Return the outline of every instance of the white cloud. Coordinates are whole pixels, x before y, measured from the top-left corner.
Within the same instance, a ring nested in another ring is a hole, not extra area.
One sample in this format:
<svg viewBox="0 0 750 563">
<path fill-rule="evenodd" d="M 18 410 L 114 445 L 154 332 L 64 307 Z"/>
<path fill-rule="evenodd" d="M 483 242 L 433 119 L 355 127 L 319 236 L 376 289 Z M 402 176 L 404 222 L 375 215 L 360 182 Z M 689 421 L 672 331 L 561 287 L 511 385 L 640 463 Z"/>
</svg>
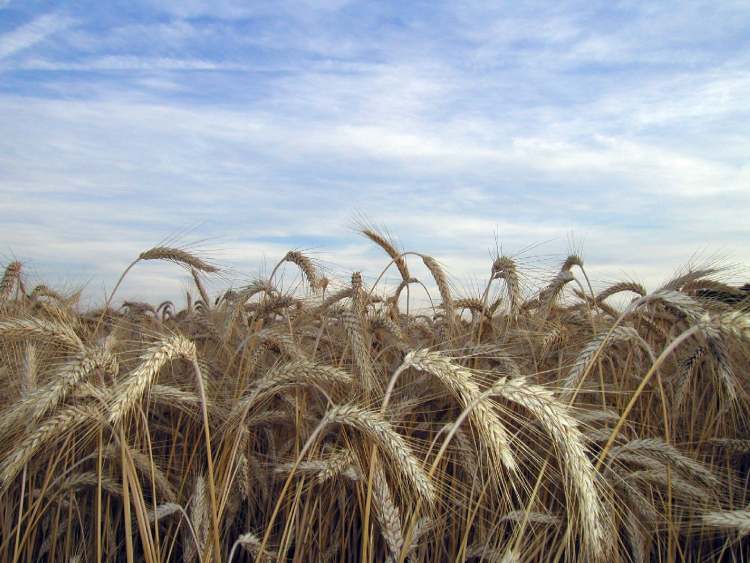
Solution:
<svg viewBox="0 0 750 563">
<path fill-rule="evenodd" d="M 6 58 L 32 47 L 43 41 L 49 37 L 66 29 L 74 24 L 75 20 L 64 15 L 52 13 L 39 16 L 28 23 L 20 26 L 15 29 L 0 36 L 0 59 Z"/>
</svg>

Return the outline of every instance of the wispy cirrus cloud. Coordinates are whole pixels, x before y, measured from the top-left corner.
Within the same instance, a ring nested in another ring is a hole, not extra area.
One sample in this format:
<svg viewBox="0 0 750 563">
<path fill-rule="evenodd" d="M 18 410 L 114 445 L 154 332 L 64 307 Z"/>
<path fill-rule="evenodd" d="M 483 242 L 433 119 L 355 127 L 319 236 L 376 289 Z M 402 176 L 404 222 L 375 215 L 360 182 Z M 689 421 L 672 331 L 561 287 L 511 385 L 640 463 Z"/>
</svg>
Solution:
<svg viewBox="0 0 750 563">
<path fill-rule="evenodd" d="M 49 37 L 66 29 L 73 25 L 75 20 L 69 17 L 55 13 L 51 13 L 38 16 L 31 21 L 12 30 L 0 35 L 0 59 L 2 59 L 24 51 L 42 42 Z"/>
</svg>

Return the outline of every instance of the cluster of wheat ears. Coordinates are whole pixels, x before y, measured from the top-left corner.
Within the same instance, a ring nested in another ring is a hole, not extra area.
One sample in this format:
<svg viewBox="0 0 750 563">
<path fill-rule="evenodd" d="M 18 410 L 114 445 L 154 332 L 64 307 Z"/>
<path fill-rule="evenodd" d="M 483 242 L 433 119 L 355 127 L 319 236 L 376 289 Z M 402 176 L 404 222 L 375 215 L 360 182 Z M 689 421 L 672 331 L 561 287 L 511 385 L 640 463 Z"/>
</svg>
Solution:
<svg viewBox="0 0 750 563">
<path fill-rule="evenodd" d="M 8 264 L 0 286 L 0 560 L 18 562 L 45 561 L 612 561 L 745 560 L 750 523 L 748 504 L 750 318 L 748 292 L 721 283 L 713 269 L 687 271 L 651 294 L 633 282 L 617 283 L 596 294 L 591 289 L 580 256 L 569 256 L 549 282 L 531 292 L 522 267 L 505 255 L 493 260 L 484 290 L 467 297 L 457 296 L 439 262 L 428 255 L 399 252 L 383 232 L 363 227 L 362 232 L 391 257 L 386 271 L 402 280 L 389 289 L 378 280 L 367 287 L 358 272 L 339 284 L 324 277 L 319 265 L 300 251 L 289 251 L 269 277 L 211 297 L 203 282 L 218 269 L 189 251 L 163 246 L 144 251 L 125 271 L 149 260 L 169 260 L 191 272 L 196 287 L 181 311 L 169 300 L 157 306 L 130 301 L 115 309 L 115 289 L 101 309 L 82 311 L 76 294 L 63 295 L 44 285 L 29 288 L 19 262 Z M 409 311 L 409 297 L 427 288 L 410 273 L 409 264 L 429 273 L 435 295 L 420 315 Z M 300 283 L 282 290 L 280 272 L 295 272 Z"/>
</svg>

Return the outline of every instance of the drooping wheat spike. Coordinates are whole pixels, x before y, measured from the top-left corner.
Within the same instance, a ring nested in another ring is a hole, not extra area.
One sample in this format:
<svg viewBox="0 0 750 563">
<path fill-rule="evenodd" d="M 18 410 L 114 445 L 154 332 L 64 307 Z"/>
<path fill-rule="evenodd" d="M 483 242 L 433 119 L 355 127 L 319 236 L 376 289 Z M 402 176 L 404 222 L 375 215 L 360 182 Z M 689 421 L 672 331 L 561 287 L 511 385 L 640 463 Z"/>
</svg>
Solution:
<svg viewBox="0 0 750 563">
<path fill-rule="evenodd" d="M 69 490 L 73 490 L 86 487 L 96 487 L 101 484 L 102 489 L 113 495 L 118 496 L 122 496 L 122 490 L 119 484 L 112 479 L 106 476 L 100 476 L 95 472 L 85 472 L 70 476 L 59 482 L 53 483 L 50 488 L 56 489 L 59 492 Z"/>
<path fill-rule="evenodd" d="M 46 342 L 52 342 L 74 350 L 84 351 L 84 346 L 80 338 L 70 326 L 65 324 L 31 317 L 32 318 L 19 318 L 0 321 L 0 337 L 15 340 L 34 339 Z"/>
<path fill-rule="evenodd" d="M 404 365 L 410 366 L 418 370 L 428 372 L 439 380 L 444 387 L 450 391 L 464 409 L 470 405 L 474 404 L 470 417 L 479 435 L 483 437 L 485 445 L 494 456 L 496 461 L 501 461 L 506 468 L 512 471 L 517 470 L 517 465 L 511 451 L 508 434 L 503 423 L 491 407 L 488 401 L 480 398 L 480 389 L 473 376 L 471 370 L 454 363 L 448 358 L 437 352 L 432 352 L 425 349 L 410 352 L 404 359 Z"/>
<path fill-rule="evenodd" d="M 148 455 L 125 444 L 124 447 L 128 449 L 128 453 L 133 462 L 136 469 L 141 475 L 142 481 L 147 482 L 153 480 L 153 485 L 163 499 L 170 501 L 176 500 L 176 494 L 175 490 L 164 471 L 155 464 Z M 121 455 L 119 447 L 111 445 L 104 449 L 104 455 L 118 462 Z"/>
<path fill-rule="evenodd" d="M 720 481 L 710 469 L 701 463 L 687 456 L 660 438 L 640 438 L 629 441 L 625 444 L 612 448 L 610 452 L 611 457 L 616 459 L 620 455 L 624 453 L 635 453 L 650 457 L 664 464 L 668 464 L 687 475 L 698 479 L 708 485 L 715 488 L 720 486 Z"/>
<path fill-rule="evenodd" d="M 378 445 L 394 463 L 394 469 L 398 471 L 406 481 L 410 483 L 414 491 L 426 505 L 432 507 L 436 501 L 434 485 L 402 437 L 379 414 L 365 410 L 355 405 L 350 404 L 332 407 L 323 418 L 322 424 L 340 424 L 354 428 L 361 432 Z"/>
<path fill-rule="evenodd" d="M 503 279 L 505 282 L 507 297 L 509 305 L 509 313 L 512 319 L 517 316 L 520 309 L 521 299 L 519 275 L 514 260 L 507 256 L 499 256 L 493 263 L 491 274 L 492 279 Z"/>
<path fill-rule="evenodd" d="M 522 378 L 508 379 L 504 378 L 493 384 L 489 393 L 498 395 L 523 407 L 533 414 L 552 438 L 566 471 L 566 477 L 577 497 L 579 519 L 582 527 L 582 540 L 586 543 L 588 552 L 601 559 L 606 550 L 606 544 L 611 541 L 614 534 L 612 522 L 607 518 L 607 511 L 599 491 L 600 485 L 595 468 L 588 456 L 584 437 L 578 428 L 577 421 L 570 413 L 566 405 L 555 398 L 552 392 L 541 386 L 529 383 Z"/>
<path fill-rule="evenodd" d="M 298 464 L 290 463 L 278 464 L 274 469 L 274 473 L 284 474 L 288 473 L 296 467 L 296 473 L 301 474 L 313 474 L 318 483 L 322 484 L 343 475 L 354 481 L 359 480 L 359 471 L 356 467 L 356 461 L 352 452 L 348 449 L 343 449 L 334 452 L 323 458 L 299 462 Z M 352 478 L 353 474 L 357 476 Z"/>
<path fill-rule="evenodd" d="M 192 496 L 190 503 L 190 519 L 195 535 L 196 545 L 187 538 L 184 540 L 185 546 L 183 554 L 185 561 L 192 562 L 201 553 L 205 552 L 205 548 L 209 533 L 210 520 L 208 502 L 208 497 L 206 487 L 205 476 L 201 474 L 196 479 Z M 189 536 L 186 532 L 184 535 Z"/>
<path fill-rule="evenodd" d="M 19 283 L 22 266 L 21 262 L 17 261 L 12 261 L 5 269 L 3 276 L 0 280 L 0 304 L 10 299 L 14 289 Z"/>
<path fill-rule="evenodd" d="M 663 468 L 637 471 L 630 473 L 625 476 L 626 480 L 630 482 L 635 482 L 639 481 L 648 483 L 651 485 L 657 485 L 665 490 L 669 489 L 674 496 L 682 498 L 690 502 L 696 502 L 705 503 L 710 500 L 711 494 L 705 487 L 699 486 L 675 473 L 670 474 Z"/>
<path fill-rule="evenodd" d="M 437 261 L 433 258 L 423 254 L 422 259 L 424 264 L 430 272 L 434 279 L 438 288 L 441 297 L 443 309 L 449 322 L 449 326 L 452 326 L 455 320 L 455 311 L 454 302 L 452 297 L 448 280 L 443 270 Z"/>
<path fill-rule="evenodd" d="M 714 268 L 690 269 L 685 274 L 678 275 L 661 287 L 660 290 L 667 290 L 678 291 L 682 289 L 686 284 L 694 282 L 698 280 L 718 273 L 720 269 Z"/>
<path fill-rule="evenodd" d="M 561 399 L 568 400 L 574 395 L 583 375 L 586 371 L 594 356 L 600 354 L 605 346 L 611 346 L 620 342 L 634 341 L 639 344 L 642 339 L 636 330 L 631 327 L 622 325 L 618 325 L 610 332 L 605 330 L 600 333 L 589 341 L 579 353 L 570 371 L 561 385 Z"/>
<path fill-rule="evenodd" d="M 294 250 L 289 252 L 284 256 L 284 261 L 292 263 L 298 266 L 306 279 L 311 289 L 314 291 L 321 288 L 320 285 L 321 280 L 311 259 L 299 251 Z"/>
<path fill-rule="evenodd" d="M 359 473 L 356 467 L 356 461 L 350 450 L 343 450 L 339 452 L 335 452 L 322 461 L 323 465 L 316 471 L 316 480 L 321 484 L 336 477 L 340 474 L 344 474 L 350 477 L 352 472 L 358 475 Z"/>
<path fill-rule="evenodd" d="M 149 509 L 149 520 L 155 523 L 159 522 L 162 519 L 176 513 L 183 513 L 184 511 L 183 507 L 177 503 L 167 502 L 158 505 L 155 510 Z"/>
<path fill-rule="evenodd" d="M 286 309 L 294 308 L 298 310 L 303 307 L 303 303 L 293 295 L 274 295 L 268 296 L 259 302 L 250 304 L 246 306 L 247 310 L 254 310 L 255 318 L 262 318 L 268 316 L 277 314 Z"/>
<path fill-rule="evenodd" d="M 612 296 L 618 293 L 629 291 L 637 294 L 642 297 L 646 295 L 647 293 L 644 287 L 640 284 L 636 282 L 621 282 L 612 285 L 602 291 L 596 295 L 596 302 L 600 303 Z"/>
<path fill-rule="evenodd" d="M 687 295 L 678 291 L 667 289 L 663 289 L 652 293 L 639 300 L 640 304 L 645 304 L 656 301 L 662 303 L 667 307 L 676 311 L 688 319 L 690 322 L 695 323 L 701 322 L 705 315 L 705 311 L 698 301 Z"/>
<path fill-rule="evenodd" d="M 210 309 L 211 303 L 208 294 L 197 270 L 191 267 L 190 270 L 192 276 L 195 284 L 200 294 L 205 307 Z"/>
<path fill-rule="evenodd" d="M 579 268 L 583 268 L 583 259 L 577 254 L 568 255 L 561 266 L 561 271 L 570 271 L 574 266 L 578 266 Z"/>
<path fill-rule="evenodd" d="M 704 321 L 711 324 L 722 332 L 743 341 L 750 342 L 750 312 L 743 310 L 739 310 L 719 314 L 709 319 L 704 318 Z"/>
<path fill-rule="evenodd" d="M 63 434 L 71 431 L 77 426 L 84 423 L 98 420 L 101 414 L 95 407 L 88 405 L 81 406 L 73 405 L 63 408 L 54 415 L 46 419 L 29 431 L 4 457 L 0 465 L 0 490 L 6 489 L 25 464 L 29 462 L 41 447 L 50 445 L 52 441 Z"/>
<path fill-rule="evenodd" d="M 390 488 L 386 480 L 384 472 L 380 466 L 376 466 L 372 476 L 372 496 L 376 517 L 380 525 L 381 533 L 387 545 L 389 553 L 386 562 L 397 562 L 403 546 L 404 540 L 402 528 L 401 513 L 398 507 L 394 502 Z"/>
<path fill-rule="evenodd" d="M 237 538 L 232 548 L 231 553 L 227 561 L 231 562 L 233 559 L 233 555 L 239 545 L 240 546 L 253 556 L 254 560 L 260 562 L 277 560 L 278 556 L 276 552 L 265 550 L 265 548 L 261 554 L 262 541 L 254 532 L 246 532 Z"/>
<path fill-rule="evenodd" d="M 354 361 L 359 371 L 360 379 L 360 384 L 367 394 L 381 387 L 381 383 L 377 378 L 374 370 L 369 346 L 366 342 L 360 317 L 349 311 L 344 311 L 341 316 L 345 330 L 350 342 Z"/>
<path fill-rule="evenodd" d="M 724 340 L 712 333 L 707 336 L 708 349 L 715 361 L 715 372 L 718 377 L 718 383 L 723 386 L 730 401 L 734 401 L 738 396 L 738 387 L 740 387 L 739 381 L 735 374 L 730 361 L 728 351 Z"/>
<path fill-rule="evenodd" d="M 196 358 L 195 346 L 183 336 L 177 335 L 165 337 L 152 346 L 142 355 L 140 364 L 115 388 L 109 409 L 109 421 L 113 426 L 120 422 L 143 396 L 157 376 L 162 367 L 167 363 L 180 357 L 191 361 Z"/>
<path fill-rule="evenodd" d="M 11 430 L 21 423 L 34 424 L 65 400 L 68 395 L 86 378 L 97 369 L 102 369 L 112 376 L 116 375 L 118 370 L 117 360 L 110 353 L 100 349 L 92 349 L 84 352 L 65 364 L 55 372 L 50 382 L 46 385 L 33 391 L 0 416 L 0 436 Z"/>
<path fill-rule="evenodd" d="M 734 510 L 732 511 L 723 511 L 709 512 L 702 515 L 702 520 L 703 524 L 709 527 L 731 530 L 736 530 L 740 537 L 750 534 L 750 510 Z"/>
<path fill-rule="evenodd" d="M 712 438 L 704 443 L 704 447 L 718 447 L 728 452 L 735 454 L 742 454 L 750 452 L 750 440 L 738 438 Z"/>
<path fill-rule="evenodd" d="M 402 278 L 403 282 L 408 283 L 412 279 L 405 259 L 400 251 L 395 246 L 393 242 L 387 234 L 378 232 L 375 228 L 361 226 L 360 232 L 366 237 L 382 248 L 394 262 Z"/>
<path fill-rule="evenodd" d="M 518 522 L 525 521 L 529 523 L 541 524 L 553 526 L 558 526 L 561 522 L 561 518 L 557 515 L 544 512 L 540 512 L 523 510 L 514 510 L 503 515 L 499 520 L 499 522 L 503 522 L 507 521 Z"/>
<path fill-rule="evenodd" d="M 473 298 L 462 298 L 455 300 L 454 305 L 456 309 L 467 309 L 479 315 L 484 314 L 491 317 L 491 313 L 489 313 L 489 306 L 482 302 L 482 300 L 478 298 Z"/>
<path fill-rule="evenodd" d="M 187 268 L 192 268 L 198 271 L 208 273 L 214 273 L 219 271 L 219 269 L 196 256 L 184 250 L 172 247 L 161 246 L 157 246 L 143 252 L 138 257 L 139 260 L 147 261 L 148 260 L 161 260 L 170 261 Z"/>
<path fill-rule="evenodd" d="M 155 404 L 165 407 L 178 409 L 182 412 L 192 417 L 200 417 L 201 399 L 196 393 L 190 391 L 186 391 L 170 385 L 152 384 L 149 388 L 149 400 Z M 211 407 L 210 400 L 207 406 Z"/>
<path fill-rule="evenodd" d="M 554 302 L 559 295 L 566 284 L 574 280 L 573 274 L 568 270 L 561 270 L 550 283 L 550 284 L 541 291 L 538 298 L 540 305 L 547 307 Z"/>
<path fill-rule="evenodd" d="M 276 393 L 286 387 L 306 385 L 319 387 L 330 392 L 337 387 L 350 385 L 352 381 L 352 375 L 344 370 L 331 366 L 311 362 L 307 360 L 299 360 L 277 366 L 262 378 L 256 381 L 247 394 L 236 403 L 229 416 L 229 421 L 234 425 L 241 423 L 249 410 L 256 404 L 263 400 L 271 394 Z"/>
</svg>

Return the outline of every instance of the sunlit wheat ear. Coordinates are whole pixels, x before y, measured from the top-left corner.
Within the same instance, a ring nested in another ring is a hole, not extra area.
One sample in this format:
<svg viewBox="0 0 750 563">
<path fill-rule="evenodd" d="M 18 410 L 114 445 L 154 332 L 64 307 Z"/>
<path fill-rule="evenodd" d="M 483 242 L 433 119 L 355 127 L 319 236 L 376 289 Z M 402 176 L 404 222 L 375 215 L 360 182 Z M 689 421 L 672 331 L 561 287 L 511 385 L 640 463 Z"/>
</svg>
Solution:
<svg viewBox="0 0 750 563">
<path fill-rule="evenodd" d="M 37 378 L 39 371 L 39 365 L 37 347 L 33 344 L 27 344 L 24 348 L 24 353 L 21 371 L 21 392 L 24 397 L 32 392 L 36 387 L 37 383 Z M 1 428 L 3 423 L 0 423 Z"/>
<path fill-rule="evenodd" d="M 350 480 L 355 481 L 359 480 L 361 476 L 356 466 L 356 461 L 353 454 L 350 450 L 340 450 L 320 459 L 299 462 L 296 466 L 296 473 L 301 474 L 313 474 L 317 482 L 321 484 L 334 479 L 342 475 L 347 476 Z M 274 472 L 280 474 L 287 474 L 295 468 L 295 463 L 285 463 L 276 465 Z"/>
<path fill-rule="evenodd" d="M 408 283 L 412 279 L 405 259 L 387 235 L 379 232 L 375 229 L 368 227 L 362 226 L 359 231 L 366 237 L 382 248 L 394 262 L 404 282 Z"/>
<path fill-rule="evenodd" d="M 157 384 L 152 384 L 149 388 L 149 398 L 152 403 L 159 406 L 178 409 L 189 416 L 195 418 L 201 417 L 201 399 L 196 393 L 183 390 L 173 386 Z M 206 405 L 210 408 L 213 404 L 209 400 Z"/>
<path fill-rule="evenodd" d="M 481 392 L 470 370 L 453 362 L 438 352 L 430 352 L 426 350 L 417 350 L 409 353 L 405 358 L 403 364 L 418 370 L 427 372 L 437 378 L 440 382 L 456 399 L 463 409 L 474 403 L 470 416 L 471 420 L 489 452 L 509 470 L 514 471 L 518 468 L 511 451 L 507 432 L 505 426 L 490 405 L 489 401 L 480 398 Z"/>
<path fill-rule="evenodd" d="M 562 291 L 566 284 L 570 283 L 575 279 L 572 273 L 568 270 L 561 270 L 555 277 L 550 284 L 541 291 L 539 295 L 539 303 L 543 306 L 548 306 L 555 301 Z"/>
<path fill-rule="evenodd" d="M 364 333 L 361 320 L 359 316 L 350 311 L 345 311 L 341 316 L 345 330 L 350 341 L 354 362 L 359 370 L 360 382 L 361 387 L 369 394 L 373 390 L 381 387 L 380 383 L 374 371 L 369 347 L 365 340 Z"/>
<path fill-rule="evenodd" d="M 565 400 L 569 400 L 574 394 L 581 381 L 581 379 L 595 356 L 601 357 L 601 354 L 605 347 L 609 347 L 622 342 L 633 342 L 637 344 L 641 343 L 642 339 L 636 330 L 627 326 L 619 325 L 610 331 L 604 330 L 589 341 L 579 353 L 570 371 L 561 385 L 562 389 L 560 395 L 561 399 Z"/>
<path fill-rule="evenodd" d="M 667 289 L 662 289 L 647 295 L 634 303 L 638 307 L 655 302 L 660 302 L 668 308 L 678 312 L 692 322 L 697 323 L 703 319 L 705 314 L 705 310 L 698 301 L 687 295 L 678 291 Z"/>
<path fill-rule="evenodd" d="M 267 328 L 247 335 L 237 348 L 237 352 L 241 351 L 253 338 L 260 344 L 256 344 L 256 349 L 259 347 L 273 347 L 294 360 L 305 360 L 306 354 L 289 334 L 275 328 Z"/>
<path fill-rule="evenodd" d="M 65 400 L 68 395 L 84 380 L 97 369 L 102 369 L 111 375 L 116 375 L 118 368 L 117 360 L 109 353 L 99 349 L 91 349 L 79 355 L 54 372 L 50 383 L 40 388 L 36 389 L 13 406 L 0 417 L 0 436 L 20 424 L 33 424 Z"/>
<path fill-rule="evenodd" d="M 709 512 L 702 515 L 702 523 L 708 527 L 735 531 L 741 537 L 750 534 L 750 510 L 735 510 L 731 511 L 723 511 Z"/>
<path fill-rule="evenodd" d="M 690 269 L 685 273 L 677 276 L 660 288 L 660 290 L 670 290 L 677 291 L 683 288 L 687 284 L 691 283 L 703 278 L 717 274 L 720 272 L 720 268 L 703 268 L 701 269 Z"/>
<path fill-rule="evenodd" d="M 509 307 L 509 313 L 512 318 L 516 317 L 520 309 L 521 303 L 521 296 L 519 276 L 515 262 L 510 257 L 504 256 L 499 256 L 493 263 L 491 274 L 492 279 L 502 279 L 505 281 L 506 291 Z"/>
<path fill-rule="evenodd" d="M 91 406 L 67 406 L 54 415 L 44 420 L 28 433 L 9 451 L 0 464 L 0 491 L 4 490 L 21 470 L 43 446 L 50 446 L 53 440 L 66 433 L 71 431 L 78 425 L 99 420 L 100 416 L 99 411 Z"/>
<path fill-rule="evenodd" d="M 141 362 L 125 379 L 120 382 L 114 390 L 109 409 L 109 422 L 114 425 L 120 422 L 141 399 L 156 378 L 159 372 L 166 363 L 178 358 L 192 360 L 196 358 L 195 346 L 187 339 L 179 335 L 173 335 L 164 338 L 148 349 L 140 358 Z"/>
<path fill-rule="evenodd" d="M 261 552 L 262 541 L 254 532 L 246 532 L 238 537 L 235 541 L 227 561 L 230 562 L 234 560 L 233 556 L 237 548 L 241 547 L 247 551 L 253 557 L 253 561 L 261 562 L 277 560 L 278 556 L 274 551 L 265 550 Z"/>
<path fill-rule="evenodd" d="M 84 346 L 79 337 L 70 326 L 60 323 L 34 318 L 19 318 L 0 321 L 0 338 L 16 340 L 39 340 L 48 343 L 54 343 L 73 350 L 84 351 Z"/>
<path fill-rule="evenodd" d="M 608 516 L 602 497 L 597 472 L 588 456 L 584 437 L 577 426 L 577 421 L 570 413 L 566 405 L 554 398 L 553 393 L 541 386 L 529 383 L 522 378 L 501 379 L 492 386 L 488 394 L 498 395 L 527 409 L 542 425 L 553 441 L 566 471 L 566 477 L 577 498 L 579 519 L 582 527 L 582 540 L 586 544 L 588 552 L 599 558 L 603 556 L 608 542 L 612 541 L 614 534 L 612 521 Z"/>
<path fill-rule="evenodd" d="M 436 501 L 434 485 L 402 437 L 379 414 L 368 411 L 354 405 L 341 405 L 328 410 L 320 425 L 339 424 L 351 427 L 361 432 L 383 449 L 386 454 L 394 464 L 393 468 L 409 483 L 414 491 L 426 505 L 433 507 Z"/>
<path fill-rule="evenodd" d="M 4 273 L 0 281 L 0 303 L 8 300 L 12 295 L 13 291 L 18 284 L 22 267 L 21 263 L 17 261 L 13 261 L 5 268 Z"/>
<path fill-rule="evenodd" d="M 602 291 L 596 295 L 596 301 L 599 303 L 616 294 L 623 292 L 632 292 L 642 297 L 646 295 L 646 290 L 641 284 L 634 282 L 621 282 L 612 285 Z"/>
<path fill-rule="evenodd" d="M 162 260 L 169 261 L 188 268 L 192 268 L 198 271 L 208 273 L 219 272 L 218 268 L 206 262 L 200 258 L 184 250 L 172 247 L 161 246 L 157 246 L 141 253 L 138 257 L 139 260 L 147 261 L 150 260 Z"/>
<path fill-rule="evenodd" d="M 311 259 L 299 251 L 294 250 L 288 252 L 285 256 L 283 260 L 297 265 L 307 281 L 311 289 L 314 291 L 320 288 L 320 284 L 321 280 Z"/>
<path fill-rule="evenodd" d="M 448 280 L 443 270 L 437 261 L 432 257 L 424 255 L 422 258 L 424 264 L 430 272 L 434 279 L 441 297 L 443 309 L 450 324 L 452 325 L 455 319 L 455 311 L 454 302 L 452 297 Z"/>
<path fill-rule="evenodd" d="M 743 310 L 739 310 L 720 314 L 712 318 L 704 317 L 704 322 L 712 325 L 724 333 L 745 341 L 750 343 L 750 312 Z"/>
<path fill-rule="evenodd" d="M 240 423 L 252 407 L 266 398 L 270 395 L 288 387 L 297 386 L 313 386 L 330 391 L 338 387 L 350 385 L 352 381 L 352 375 L 345 371 L 328 365 L 318 364 L 305 360 L 284 364 L 273 369 L 266 375 L 255 383 L 244 397 L 237 401 L 229 416 L 230 425 L 233 426 Z"/>
<path fill-rule="evenodd" d="M 149 509 L 148 513 L 150 521 L 156 523 L 167 517 L 177 513 L 184 513 L 184 510 L 181 505 L 171 502 L 167 502 L 158 505 L 155 510 Z"/>
<path fill-rule="evenodd" d="M 561 521 L 560 516 L 544 512 L 540 512 L 520 510 L 515 510 L 503 515 L 499 520 L 499 522 L 507 522 L 505 521 L 520 522 L 525 521 L 530 523 L 554 526 L 560 525 Z"/>
<path fill-rule="evenodd" d="M 196 269 L 191 267 L 190 270 L 192 276 L 195 284 L 198 290 L 205 307 L 210 308 L 211 304 L 210 299 L 204 285 L 199 273 Z"/>
<path fill-rule="evenodd" d="M 385 560 L 389 562 L 396 562 L 403 547 L 404 541 L 400 511 L 393 499 L 391 491 L 381 467 L 377 465 L 372 476 L 372 486 L 373 502 L 377 519 L 380 525 L 381 533 L 388 547 L 389 555 Z"/>
</svg>

